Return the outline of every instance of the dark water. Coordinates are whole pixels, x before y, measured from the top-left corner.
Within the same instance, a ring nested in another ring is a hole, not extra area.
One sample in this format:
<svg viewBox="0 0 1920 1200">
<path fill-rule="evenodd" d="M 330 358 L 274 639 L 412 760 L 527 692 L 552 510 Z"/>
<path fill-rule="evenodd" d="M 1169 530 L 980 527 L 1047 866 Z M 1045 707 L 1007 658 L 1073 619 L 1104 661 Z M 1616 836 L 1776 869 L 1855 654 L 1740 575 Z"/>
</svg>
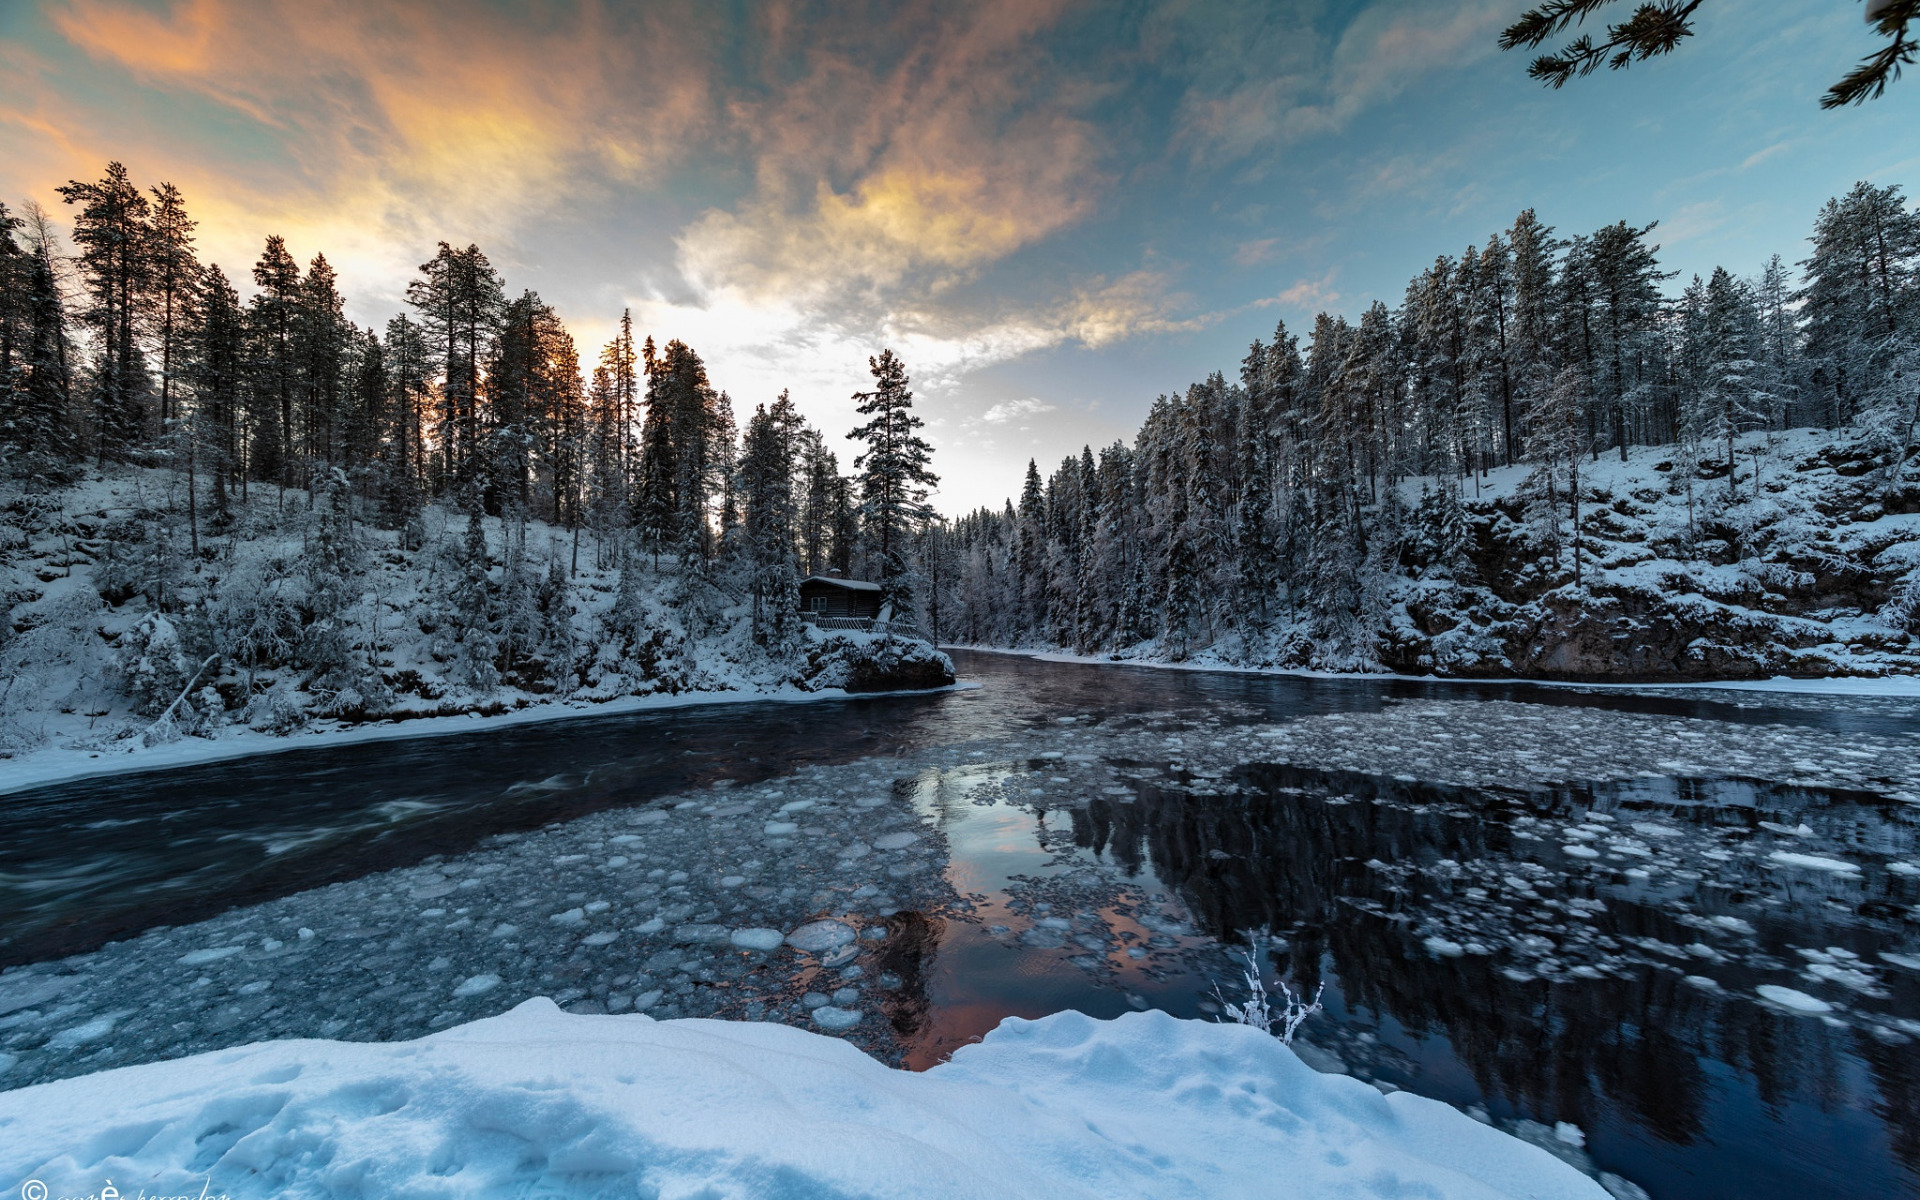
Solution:
<svg viewBox="0 0 1920 1200">
<path fill-rule="evenodd" d="M 949 880 L 975 907 L 922 922 L 896 973 L 912 974 L 914 1063 L 926 1065 L 1009 1014 L 1035 1016 L 1071 1006 L 1105 1017 L 1145 1005 L 1200 1016 L 1220 968 L 1219 944 L 1250 928 L 1274 931 L 1261 964 L 1269 978 L 1325 988 L 1326 1010 L 1302 1036 L 1355 1074 L 1510 1118 L 1579 1125 L 1595 1161 L 1666 1198 L 1920 1195 L 1920 1054 L 1889 1022 L 1920 1019 L 1920 972 L 1885 968 L 1880 952 L 1920 956 L 1908 914 L 1920 901 L 1913 878 L 1779 875 L 1703 857 L 1694 881 L 1574 878 L 1546 870 L 1558 841 L 1528 840 L 1529 822 L 1570 822 L 1591 811 L 1697 834 L 1700 846 L 1734 845 L 1760 817 L 1815 826 L 1821 843 L 1912 847 L 1909 809 L 1874 796 L 1804 792 L 1736 781 L 1687 781 L 1517 792 L 1439 788 L 1249 764 L 1222 788 L 1195 788 L 1162 761 L 1101 764 L 1123 787 L 1065 804 L 1027 799 L 1021 783 L 1046 777 L 1046 763 L 1015 761 L 919 772 L 910 786 L 950 842 Z M 1027 733 L 1069 713 L 1115 723 L 1146 713 L 1267 721 L 1331 711 L 1367 712 L 1407 697 L 1503 699 L 1853 732 L 1901 732 L 1915 727 L 1905 710 L 1703 696 L 1287 678 L 1062 665 L 964 653 L 955 657 L 978 690 L 932 696 L 695 708 L 274 755 L 250 761 L 85 781 L 0 798 L 0 966 L 76 954 L 118 937 L 470 847 L 489 835 L 649 801 L 723 778 L 752 783 L 809 763 L 910 755 L 918 750 Z M 1856 1007 L 1873 1021 L 1809 1019 L 1755 1003 L 1752 986 L 1807 958 L 1841 969 L 1870 962 L 1876 982 Z M 1015 933 L 1049 914 L 1082 913 L 1192 952 L 1178 970 Z M 1422 940 L 1434 928 L 1456 941 L 1553 942 L 1552 951 L 1436 955 Z M 1719 915 L 1746 926 L 1737 938 L 1700 924 Z"/>
</svg>

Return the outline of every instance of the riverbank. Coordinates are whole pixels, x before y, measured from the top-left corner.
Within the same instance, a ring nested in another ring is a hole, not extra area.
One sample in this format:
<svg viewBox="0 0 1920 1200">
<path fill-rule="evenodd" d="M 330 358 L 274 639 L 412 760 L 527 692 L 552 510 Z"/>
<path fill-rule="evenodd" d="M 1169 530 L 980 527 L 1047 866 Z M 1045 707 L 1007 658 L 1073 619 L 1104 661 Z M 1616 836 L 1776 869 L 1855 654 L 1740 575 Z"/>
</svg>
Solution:
<svg viewBox="0 0 1920 1200">
<path fill-rule="evenodd" d="M 1387 671 L 1338 671 L 1321 669 L 1249 666 L 1212 658 L 1204 654 L 1178 662 L 1160 658 L 1078 654 L 1066 651 L 949 643 L 946 649 L 1029 658 L 1036 661 L 1099 666 L 1132 666 L 1166 670 L 1227 673 L 1269 677 L 1361 681 L 1409 680 L 1425 683 L 1478 686 L 1518 684 L 1581 691 L 1657 694 L 1667 692 L 1732 691 L 1816 696 L 1920 698 L 1920 674 L 1858 677 L 1735 679 L 1704 681 L 1672 681 L 1622 682 L 1418 675 Z"/>
<path fill-rule="evenodd" d="M 574 698 L 563 701 L 530 702 L 504 712 L 408 716 L 400 713 L 380 720 L 354 723 L 322 722 L 280 736 L 242 726 L 223 729 L 214 737 L 185 738 L 150 746 L 130 738 L 117 746 L 96 748 L 49 746 L 0 761 L 0 795 L 94 777 L 201 765 L 294 751 L 459 734 L 586 717 L 605 717 L 689 707 L 762 703 L 795 704 L 839 700 L 867 700 L 969 689 L 980 685 L 960 682 L 943 687 L 854 692 L 839 688 L 810 691 L 790 686 L 764 691 L 703 692 L 624 697 L 595 701 Z"/>
</svg>

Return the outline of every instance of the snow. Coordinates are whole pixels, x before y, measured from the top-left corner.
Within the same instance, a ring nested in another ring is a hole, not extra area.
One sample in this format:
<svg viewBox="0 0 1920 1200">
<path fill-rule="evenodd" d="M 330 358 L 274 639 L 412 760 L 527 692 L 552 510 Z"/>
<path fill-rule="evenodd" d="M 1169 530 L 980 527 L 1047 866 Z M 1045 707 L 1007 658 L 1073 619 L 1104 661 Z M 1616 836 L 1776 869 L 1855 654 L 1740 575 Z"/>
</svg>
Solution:
<svg viewBox="0 0 1920 1200">
<path fill-rule="evenodd" d="M 835 1038 L 771 1024 L 564 1014 L 546 998 L 411 1042 L 278 1041 L 0 1092 L 0 1179 L 42 1181 L 52 1195 L 96 1193 L 107 1179 L 164 1194 L 224 1190 L 233 1195 L 593 1195 L 977 1198 L 981 1200 L 1268 1197 L 1280 1183 L 1291 1197 L 1421 1196 L 1447 1200 L 1606 1200 L 1603 1188 L 1548 1153 L 1436 1102 L 1312 1070 L 1274 1038 L 1243 1027 L 1138 1012 L 1102 1022 L 1069 1012 L 1030 1022 L 1014 1018 L 922 1075 L 889 1069 Z"/>
</svg>

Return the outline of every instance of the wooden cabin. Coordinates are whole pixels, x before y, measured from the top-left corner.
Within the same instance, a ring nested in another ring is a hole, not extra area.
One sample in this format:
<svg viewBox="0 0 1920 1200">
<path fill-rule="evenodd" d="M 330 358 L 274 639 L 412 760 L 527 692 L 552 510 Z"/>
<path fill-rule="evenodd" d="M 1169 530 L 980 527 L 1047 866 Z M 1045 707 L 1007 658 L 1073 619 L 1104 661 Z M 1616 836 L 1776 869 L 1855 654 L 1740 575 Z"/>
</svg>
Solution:
<svg viewBox="0 0 1920 1200">
<path fill-rule="evenodd" d="M 804 617 L 831 618 L 848 618 L 870 620 L 878 617 L 881 605 L 881 589 L 879 584 L 867 581 L 848 579 L 835 574 L 809 576 L 798 584 L 801 611 Z"/>
</svg>

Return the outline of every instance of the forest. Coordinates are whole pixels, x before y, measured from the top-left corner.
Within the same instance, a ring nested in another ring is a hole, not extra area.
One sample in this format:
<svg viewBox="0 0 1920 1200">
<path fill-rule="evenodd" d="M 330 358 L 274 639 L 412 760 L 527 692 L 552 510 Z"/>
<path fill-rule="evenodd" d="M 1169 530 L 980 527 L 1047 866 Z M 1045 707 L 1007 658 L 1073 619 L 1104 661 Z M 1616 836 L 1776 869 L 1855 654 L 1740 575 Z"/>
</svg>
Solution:
<svg viewBox="0 0 1920 1200">
<path fill-rule="evenodd" d="M 1650 223 L 1563 237 L 1534 214 L 1417 274 L 1401 301 L 1254 342 L 1239 367 L 1157 399 L 1135 439 L 1029 470 L 1018 502 L 946 519 L 927 502 L 937 482 L 903 362 L 876 353 L 850 470 L 785 393 L 740 420 L 693 347 L 637 334 L 629 313 L 589 367 L 559 314 L 532 291 L 510 292 L 479 247 L 439 244 L 384 330 L 355 326 L 324 254 L 303 267 L 271 236 L 244 282 L 197 258 L 194 221 L 173 185 L 140 186 L 115 164 L 60 189 L 72 232 L 37 205 L 0 213 L 0 361 L 9 619 L 0 626 L 7 745 L 42 745 L 60 720 L 129 714 L 115 736 L 208 732 L 225 722 L 282 732 L 319 717 L 359 720 L 676 691 L 843 684 L 863 671 L 801 622 L 794 585 L 803 574 L 835 570 L 881 583 L 898 631 L 941 642 L 1280 667 L 1580 678 L 1864 674 L 1910 669 L 1920 594 L 1920 489 L 1910 477 L 1920 305 L 1920 217 L 1895 188 L 1863 183 L 1821 208 L 1797 272 L 1776 255 L 1751 278 L 1720 269 L 1672 288 Z"/>
<path fill-rule="evenodd" d="M 598 698 L 644 692 L 847 683 L 859 664 L 826 664 L 798 620 L 796 584 L 801 572 L 863 573 L 879 581 L 910 634 L 912 556 L 935 481 L 904 365 L 887 350 L 873 358 L 851 472 L 784 394 L 739 420 L 691 346 L 637 339 L 628 313 L 589 371 L 561 317 L 531 290 L 514 297 L 480 248 L 441 243 L 407 290 L 407 308 L 378 331 L 347 320 L 337 276 L 322 254 L 301 269 L 279 237 L 267 237 L 246 299 L 221 267 L 197 260 L 193 220 L 172 184 L 141 188 L 114 162 L 99 179 L 59 189 L 72 214 L 71 253 L 46 210 L 0 211 L 0 335 L 10 619 L 0 632 L 11 743 L 44 742 L 33 721 L 54 712 L 106 715 L 123 699 L 171 732 L 201 732 L 230 718 L 281 731 L 316 715 L 365 720 L 423 702 L 444 713 L 496 694 Z M 926 646 L 901 652 L 944 676 Z"/>
<path fill-rule="evenodd" d="M 1920 218 L 1895 187 L 1862 183 L 1820 209 L 1797 274 L 1776 254 L 1751 278 L 1720 268 L 1680 285 L 1659 263 L 1656 226 L 1621 223 L 1565 238 L 1529 209 L 1508 228 L 1418 273 L 1397 308 L 1377 300 L 1355 321 L 1321 313 L 1304 341 L 1282 325 L 1251 347 L 1232 379 L 1222 372 L 1157 399 L 1134 441 L 1067 458 L 1048 475 L 1030 463 L 1019 501 L 969 514 L 936 531 L 926 568 L 940 590 L 941 631 L 955 641 L 1260 665 L 1563 677 L 1877 672 L 1904 646 L 1914 610 L 1909 515 L 1920 507 L 1907 467 L 1920 397 Z M 1633 639 L 1674 643 L 1655 657 L 1576 644 L 1619 620 Z M 1797 651 L 1863 639 L 1873 660 Z M 1874 534 L 1834 540 L 1838 525 Z"/>
</svg>

